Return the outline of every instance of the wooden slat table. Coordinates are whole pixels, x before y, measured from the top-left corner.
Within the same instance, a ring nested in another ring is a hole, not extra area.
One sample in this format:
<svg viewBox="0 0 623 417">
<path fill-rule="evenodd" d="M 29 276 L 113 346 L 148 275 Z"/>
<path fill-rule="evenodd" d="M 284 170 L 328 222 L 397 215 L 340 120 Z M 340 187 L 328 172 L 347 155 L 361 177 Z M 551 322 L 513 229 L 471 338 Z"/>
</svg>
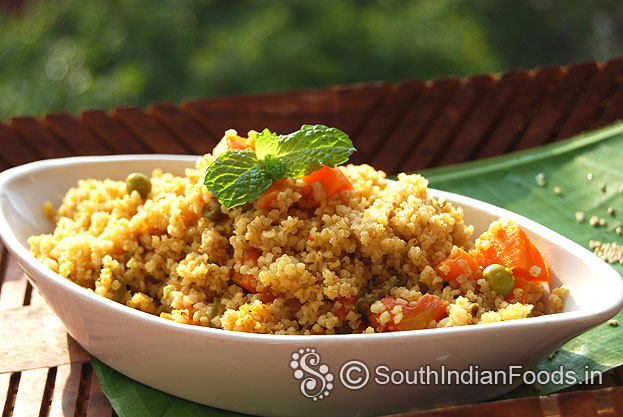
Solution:
<svg viewBox="0 0 623 417">
<path fill-rule="evenodd" d="M 160 103 L 145 109 L 134 107 L 115 109 L 109 113 L 98 110 L 86 111 L 76 116 L 65 113 L 48 114 L 42 118 L 16 117 L 0 125 L 0 170 L 39 159 L 68 156 L 137 153 L 203 154 L 211 150 L 226 129 L 234 128 L 242 132 L 267 127 L 282 134 L 295 130 L 303 123 L 321 123 L 339 128 L 349 133 L 358 151 L 351 159 L 354 163 L 368 163 L 391 174 L 472 160 L 507 153 L 564 139 L 584 130 L 603 126 L 623 118 L 623 57 L 603 63 L 585 62 L 567 66 L 513 71 L 499 75 L 479 75 L 464 79 L 447 78 L 430 81 L 408 81 L 396 84 L 379 83 L 273 94 L 207 99 L 180 104 Z M 0 406 L 3 416 L 111 416 L 115 414 L 102 392 L 85 351 L 66 334 L 61 324 L 30 284 L 4 247 L 0 247 Z M 525 415 L 548 416 L 623 416 L 623 371 L 619 368 L 608 373 L 602 386 L 573 387 L 562 393 L 547 396 L 457 407 L 420 413 L 428 416 Z"/>
</svg>

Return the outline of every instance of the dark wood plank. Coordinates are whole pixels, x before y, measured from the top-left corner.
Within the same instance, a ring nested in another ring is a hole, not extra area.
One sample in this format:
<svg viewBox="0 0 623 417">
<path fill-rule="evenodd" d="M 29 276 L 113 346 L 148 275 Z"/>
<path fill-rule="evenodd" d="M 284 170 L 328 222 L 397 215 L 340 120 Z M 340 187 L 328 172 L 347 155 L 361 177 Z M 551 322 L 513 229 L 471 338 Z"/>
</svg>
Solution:
<svg viewBox="0 0 623 417">
<path fill-rule="evenodd" d="M 91 379 L 96 377 L 94 374 L 92 366 L 90 361 L 82 364 L 81 374 L 80 381 L 80 385 L 78 391 L 78 397 L 76 403 L 76 410 L 75 414 L 82 416 L 86 415 L 88 404 L 89 392 L 91 385 Z"/>
<path fill-rule="evenodd" d="M 15 131 L 3 124 L 0 124 L 0 158 L 10 166 L 15 166 L 41 159 L 41 155 L 30 145 L 17 135 Z"/>
<path fill-rule="evenodd" d="M 562 75 L 562 70 L 558 67 L 546 67 L 530 74 L 531 75 L 521 87 L 504 113 L 500 122 L 485 143 L 481 147 L 480 151 L 476 156 L 481 158 L 499 155 L 509 152 L 513 149 L 515 141 L 528 124 L 535 111 L 543 94 L 554 89 L 558 83 Z"/>
<path fill-rule="evenodd" d="M 0 144 L 7 142 L 12 144 L 13 140 L 14 133 L 8 129 L 4 124 L 0 124 Z M 8 168 L 13 165 L 5 159 L 4 154 L 4 149 L 0 149 L 0 171 Z M 7 148 L 7 152 L 9 149 L 2 145 L 2 148 Z"/>
<path fill-rule="evenodd" d="M 57 158 L 75 155 L 75 153 L 68 145 L 55 135 L 42 123 L 38 120 L 31 117 L 16 117 L 9 120 L 9 127 L 15 131 L 28 143 L 33 147 L 45 158 Z"/>
<path fill-rule="evenodd" d="M 437 165 L 455 138 L 456 132 L 460 131 L 465 120 L 467 120 L 481 99 L 489 90 L 494 83 L 494 79 L 489 75 L 483 75 L 470 78 L 460 92 L 454 96 L 452 100 L 445 109 L 434 125 L 416 149 L 415 154 L 419 154 L 418 160 L 423 162 L 421 167 L 431 167 Z"/>
<path fill-rule="evenodd" d="M 623 387 L 618 386 L 604 388 L 585 391 L 575 391 L 552 394 L 546 396 L 497 401 L 444 408 L 413 413 L 402 414 L 396 417 L 475 417 L 485 416 L 498 417 L 528 416 L 532 417 L 547 416 L 573 417 L 597 415 L 607 417 L 617 417 L 623 415 Z"/>
<path fill-rule="evenodd" d="M 474 109 L 478 101 L 494 83 L 494 79 L 488 75 L 470 77 L 461 88 L 448 102 L 421 140 L 412 146 L 407 158 L 399 167 L 398 171 L 408 172 L 433 166 L 438 162 L 452 141 L 455 134 L 461 128 L 462 124 Z"/>
<path fill-rule="evenodd" d="M 607 62 L 587 86 L 583 94 L 577 99 L 576 103 L 566 119 L 560 131 L 557 135 L 557 139 L 561 139 L 570 137 L 580 132 L 588 127 L 592 122 L 600 116 L 599 112 L 601 104 L 606 101 L 614 92 L 623 77 L 623 58 L 619 58 Z"/>
<path fill-rule="evenodd" d="M 612 411 L 611 417 L 623 415 L 623 387 L 619 386 L 607 389 L 611 392 L 610 399 L 611 397 Z"/>
<path fill-rule="evenodd" d="M 590 127 L 594 127 L 603 126 L 615 122 L 616 120 L 623 119 L 623 80 L 621 80 L 617 89 L 613 95 L 606 101 L 604 109 L 601 115 L 595 123 L 594 126 L 592 123 Z"/>
<path fill-rule="evenodd" d="M 190 115 L 171 103 L 159 103 L 149 107 L 148 112 L 164 125 L 186 145 L 190 149 L 196 154 L 201 154 L 210 153 L 220 138 L 200 126 Z"/>
<path fill-rule="evenodd" d="M 543 416 L 543 414 L 538 397 L 532 397 L 513 400 L 496 401 L 487 403 L 458 406 L 401 415 L 399 417 L 479 417 L 483 416 L 494 417 L 536 417 Z"/>
<path fill-rule="evenodd" d="M 99 417 L 101 416 L 108 417 L 112 415 L 113 411 L 110 403 L 102 391 L 101 386 L 98 379 L 94 373 L 91 379 L 90 390 L 87 409 L 87 417 Z"/>
<path fill-rule="evenodd" d="M 421 137 L 425 135 L 428 129 L 448 101 L 459 89 L 461 85 L 460 81 L 456 79 L 442 79 L 432 83 L 427 83 L 425 88 L 408 109 L 389 137 L 380 144 L 368 162 L 376 168 L 391 173 L 395 172 L 401 160 L 405 158 Z"/>
<path fill-rule="evenodd" d="M 558 397 L 559 401 L 558 402 L 561 415 L 567 417 L 585 417 L 598 416 L 593 395 L 591 391 L 579 390 L 581 391 L 574 391 L 572 395 L 562 395 Z"/>
<path fill-rule="evenodd" d="M 112 153 L 112 149 L 105 143 L 100 140 L 87 128 L 78 122 L 76 118 L 70 114 L 62 112 L 63 113 L 57 113 L 45 115 L 43 119 L 46 126 L 58 136 L 68 143 L 76 155 L 104 155 Z"/>
<path fill-rule="evenodd" d="M 398 84 L 391 87 L 383 101 L 373 113 L 365 120 L 363 125 L 356 137 L 350 137 L 358 151 L 349 159 L 355 164 L 369 163 L 374 159 L 375 153 L 388 140 L 395 128 L 399 125 L 400 121 L 408 110 L 413 102 L 425 88 L 425 82 L 421 81 L 411 81 Z"/>
<path fill-rule="evenodd" d="M 341 129 L 355 138 L 361 129 L 364 122 L 383 100 L 390 87 L 385 84 L 373 84 L 364 86 L 334 87 L 322 90 L 315 90 L 203 100 L 183 103 L 183 109 L 209 131 L 219 137 L 226 130 L 232 128 L 244 135 L 250 130 L 260 130 L 267 128 L 280 134 L 286 134 L 299 129 L 302 124 L 323 124 Z"/>
<path fill-rule="evenodd" d="M 79 389 L 82 363 L 77 362 L 69 364 L 57 366 L 57 370 L 49 412 L 49 417 L 74 416 Z"/>
<path fill-rule="evenodd" d="M 512 71 L 501 76 L 483 98 L 476 103 L 474 111 L 465 122 L 448 148 L 439 161 L 439 165 L 444 165 L 462 162 L 472 159 L 474 154 L 478 153 L 483 142 L 493 129 L 508 105 L 513 96 L 528 77 L 526 71 Z"/>
<path fill-rule="evenodd" d="M 192 153 L 192 150 L 182 143 L 151 115 L 147 113 L 142 109 L 137 107 L 127 107 L 114 109 L 112 115 L 117 119 L 148 147 L 152 152 L 166 154 L 185 154 Z"/>
<path fill-rule="evenodd" d="M 330 91 L 335 91 L 333 101 L 330 108 L 333 112 L 334 116 L 333 121 L 325 124 L 342 130 L 354 138 L 359 137 L 365 123 L 378 109 L 385 99 L 390 89 L 388 84 L 380 83 L 363 86 L 356 86 L 337 88 Z"/>
<path fill-rule="evenodd" d="M 219 139 L 227 129 L 235 129 L 240 135 L 246 135 L 248 131 L 253 130 L 259 131 L 266 127 L 278 133 L 287 133 L 300 127 L 298 121 L 292 120 L 292 114 L 289 118 L 284 111 L 283 120 L 274 120 L 276 115 L 268 116 L 268 112 L 276 109 L 266 110 L 270 106 L 278 106 L 279 103 L 270 102 L 270 98 L 258 95 L 240 97 L 220 98 L 188 102 L 182 104 L 183 109 L 201 125 L 207 130 L 213 133 Z M 283 104 L 294 94 L 279 93 Z M 319 123 L 316 119 L 310 118 L 308 123 Z M 291 106 L 291 111 L 294 111 L 295 106 Z"/>
<path fill-rule="evenodd" d="M 78 115 L 78 120 L 87 127 L 101 140 L 107 144 L 116 154 L 132 154 L 149 153 L 149 149 L 144 144 L 128 131 L 128 129 L 120 123 L 117 119 L 113 118 L 104 111 L 100 110 L 84 111 Z"/>
<path fill-rule="evenodd" d="M 515 146 L 515 150 L 520 150 L 542 145 L 548 143 L 565 116 L 576 101 L 578 97 L 586 88 L 591 79 L 596 73 L 598 69 L 594 62 L 588 62 L 584 63 L 576 64 L 567 69 L 556 89 L 545 95 L 539 103 L 538 110 L 532 119 L 530 124 Z"/>
</svg>

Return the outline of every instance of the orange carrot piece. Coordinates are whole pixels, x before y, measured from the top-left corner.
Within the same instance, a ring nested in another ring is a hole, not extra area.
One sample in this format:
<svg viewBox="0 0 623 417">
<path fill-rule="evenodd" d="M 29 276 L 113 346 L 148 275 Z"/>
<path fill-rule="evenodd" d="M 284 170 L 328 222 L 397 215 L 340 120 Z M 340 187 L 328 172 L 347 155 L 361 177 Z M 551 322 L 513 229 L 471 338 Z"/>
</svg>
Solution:
<svg viewBox="0 0 623 417">
<path fill-rule="evenodd" d="M 520 288 L 524 290 L 523 294 L 517 299 L 520 303 L 525 303 L 527 298 L 527 293 L 532 285 L 531 282 L 523 280 L 524 279 L 515 279 L 514 281 L 514 285 L 515 289 Z M 507 301 L 512 299 L 515 298 L 514 293 L 512 293 L 505 297 Z"/>
<path fill-rule="evenodd" d="M 388 322 L 382 323 L 380 318 L 383 313 L 370 313 L 368 316 L 371 326 L 378 332 L 387 332 L 426 329 L 432 320 L 438 321 L 448 316 L 447 308 L 449 303 L 439 297 L 428 294 L 424 294 L 414 305 L 405 305 L 398 303 L 394 297 L 387 297 L 380 300 L 386 308 L 385 311 L 388 312 L 390 317 Z M 395 317 L 402 313 L 402 319 L 397 323 L 395 323 Z M 401 306 L 401 311 L 398 313 L 393 312 L 396 306 Z"/>
<path fill-rule="evenodd" d="M 308 175 L 302 177 L 303 182 L 310 185 L 316 182 L 321 182 L 324 186 L 327 198 L 329 198 L 344 190 L 350 190 L 354 188 L 350 181 L 339 168 L 331 168 L 327 166 L 323 166 L 322 168 Z"/>
<path fill-rule="evenodd" d="M 256 279 L 252 275 L 248 274 L 244 274 L 239 272 L 232 269 L 231 280 L 238 285 L 243 288 L 252 293 L 258 293 L 256 286 Z M 252 248 L 243 250 L 241 263 L 244 264 L 250 260 L 256 265 L 258 260 L 260 256 L 260 252 Z"/>
<path fill-rule="evenodd" d="M 233 134 L 233 131 L 227 131 L 224 136 L 215 147 L 212 152 L 213 157 L 217 157 L 221 153 L 230 150 L 239 150 L 250 149 L 254 150 L 255 142 L 255 138 L 245 138 L 241 137 L 236 134 Z"/>
<path fill-rule="evenodd" d="M 461 248 L 456 247 L 452 249 L 450 255 L 439 263 L 435 268 L 445 281 L 455 281 L 459 276 L 463 275 L 470 278 L 479 268 L 479 265 L 471 255 Z"/>
<path fill-rule="evenodd" d="M 358 297 L 340 297 L 336 300 L 342 305 L 338 308 L 334 307 L 333 312 L 341 321 L 345 321 L 348 313 L 355 310 L 355 303 Z"/>
<path fill-rule="evenodd" d="M 283 178 L 274 182 L 268 189 L 255 200 L 256 207 L 265 210 L 269 210 L 272 208 L 276 208 L 273 203 L 281 192 L 289 188 L 289 183 L 287 179 Z"/>
<path fill-rule="evenodd" d="M 542 255 L 524 231 L 514 222 L 497 221 L 492 223 L 489 229 L 480 236 L 476 243 L 477 254 L 476 259 L 479 265 L 484 268 L 492 264 L 499 264 L 511 269 L 515 277 L 527 281 L 550 282 L 549 272 Z"/>
<path fill-rule="evenodd" d="M 260 299 L 262 303 L 267 304 L 273 302 L 277 297 L 272 294 L 269 292 L 264 292 L 262 293 L 261 294 Z"/>
<path fill-rule="evenodd" d="M 229 150 L 239 150 L 250 149 L 254 150 L 254 144 L 249 139 L 236 136 L 227 136 L 227 146 Z"/>
</svg>

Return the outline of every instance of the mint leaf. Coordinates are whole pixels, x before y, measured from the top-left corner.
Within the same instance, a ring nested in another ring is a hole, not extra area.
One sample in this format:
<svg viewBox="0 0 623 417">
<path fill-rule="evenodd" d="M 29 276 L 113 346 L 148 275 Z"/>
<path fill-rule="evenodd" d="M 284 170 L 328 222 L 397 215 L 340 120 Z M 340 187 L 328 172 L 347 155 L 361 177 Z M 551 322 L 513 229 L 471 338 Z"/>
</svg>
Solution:
<svg viewBox="0 0 623 417">
<path fill-rule="evenodd" d="M 312 173 L 325 165 L 332 167 L 347 161 L 349 157 L 355 150 L 351 141 L 345 133 L 337 129 L 321 125 L 303 125 L 299 131 L 286 135 L 277 135 L 266 129 L 256 136 L 255 150 L 230 150 L 222 153 L 207 167 L 204 183 L 221 204 L 228 208 L 254 201 L 271 186 L 273 182 L 285 177 L 295 178 Z"/>
<path fill-rule="evenodd" d="M 286 168 L 284 162 L 277 158 L 276 158 L 269 154 L 264 158 L 263 162 L 266 170 L 270 176 L 274 181 L 278 180 L 284 177 L 284 172 L 285 174 Z"/>
<path fill-rule="evenodd" d="M 207 167 L 204 183 L 208 189 L 224 207 L 230 208 L 253 201 L 269 188 L 275 180 L 264 164 L 260 163 L 252 150 L 230 150 L 222 153 Z"/>
<path fill-rule="evenodd" d="M 258 159 L 263 160 L 267 155 L 271 155 L 275 156 L 278 151 L 278 138 L 277 134 L 272 132 L 267 128 L 266 128 L 256 136 L 255 149 Z"/>
<path fill-rule="evenodd" d="M 355 150 L 352 143 L 346 134 L 340 130 L 322 125 L 303 125 L 300 130 L 287 135 L 276 135 L 266 129 L 257 136 L 255 145 L 258 160 L 263 160 L 268 156 L 276 158 L 286 166 L 283 176 L 294 178 L 309 174 L 321 168 L 322 165 L 333 166 L 346 162 L 348 158 Z"/>
</svg>

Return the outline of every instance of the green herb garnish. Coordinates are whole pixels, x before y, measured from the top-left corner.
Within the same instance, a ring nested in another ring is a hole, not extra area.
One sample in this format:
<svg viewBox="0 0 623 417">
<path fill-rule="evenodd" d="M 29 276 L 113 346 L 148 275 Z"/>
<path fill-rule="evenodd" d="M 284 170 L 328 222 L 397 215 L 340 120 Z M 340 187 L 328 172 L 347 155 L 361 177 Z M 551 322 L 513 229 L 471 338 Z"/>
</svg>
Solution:
<svg viewBox="0 0 623 417">
<path fill-rule="evenodd" d="M 278 135 L 266 129 L 256 136 L 255 150 L 231 150 L 221 153 L 207 168 L 204 182 L 208 189 L 224 207 L 230 208 L 253 201 L 263 193 L 276 181 L 282 178 L 295 178 L 307 175 L 319 169 L 324 165 L 333 166 L 346 162 L 355 149 L 351 141 L 345 133 L 337 129 L 321 125 L 303 125 L 300 130 L 287 135 Z"/>
</svg>

